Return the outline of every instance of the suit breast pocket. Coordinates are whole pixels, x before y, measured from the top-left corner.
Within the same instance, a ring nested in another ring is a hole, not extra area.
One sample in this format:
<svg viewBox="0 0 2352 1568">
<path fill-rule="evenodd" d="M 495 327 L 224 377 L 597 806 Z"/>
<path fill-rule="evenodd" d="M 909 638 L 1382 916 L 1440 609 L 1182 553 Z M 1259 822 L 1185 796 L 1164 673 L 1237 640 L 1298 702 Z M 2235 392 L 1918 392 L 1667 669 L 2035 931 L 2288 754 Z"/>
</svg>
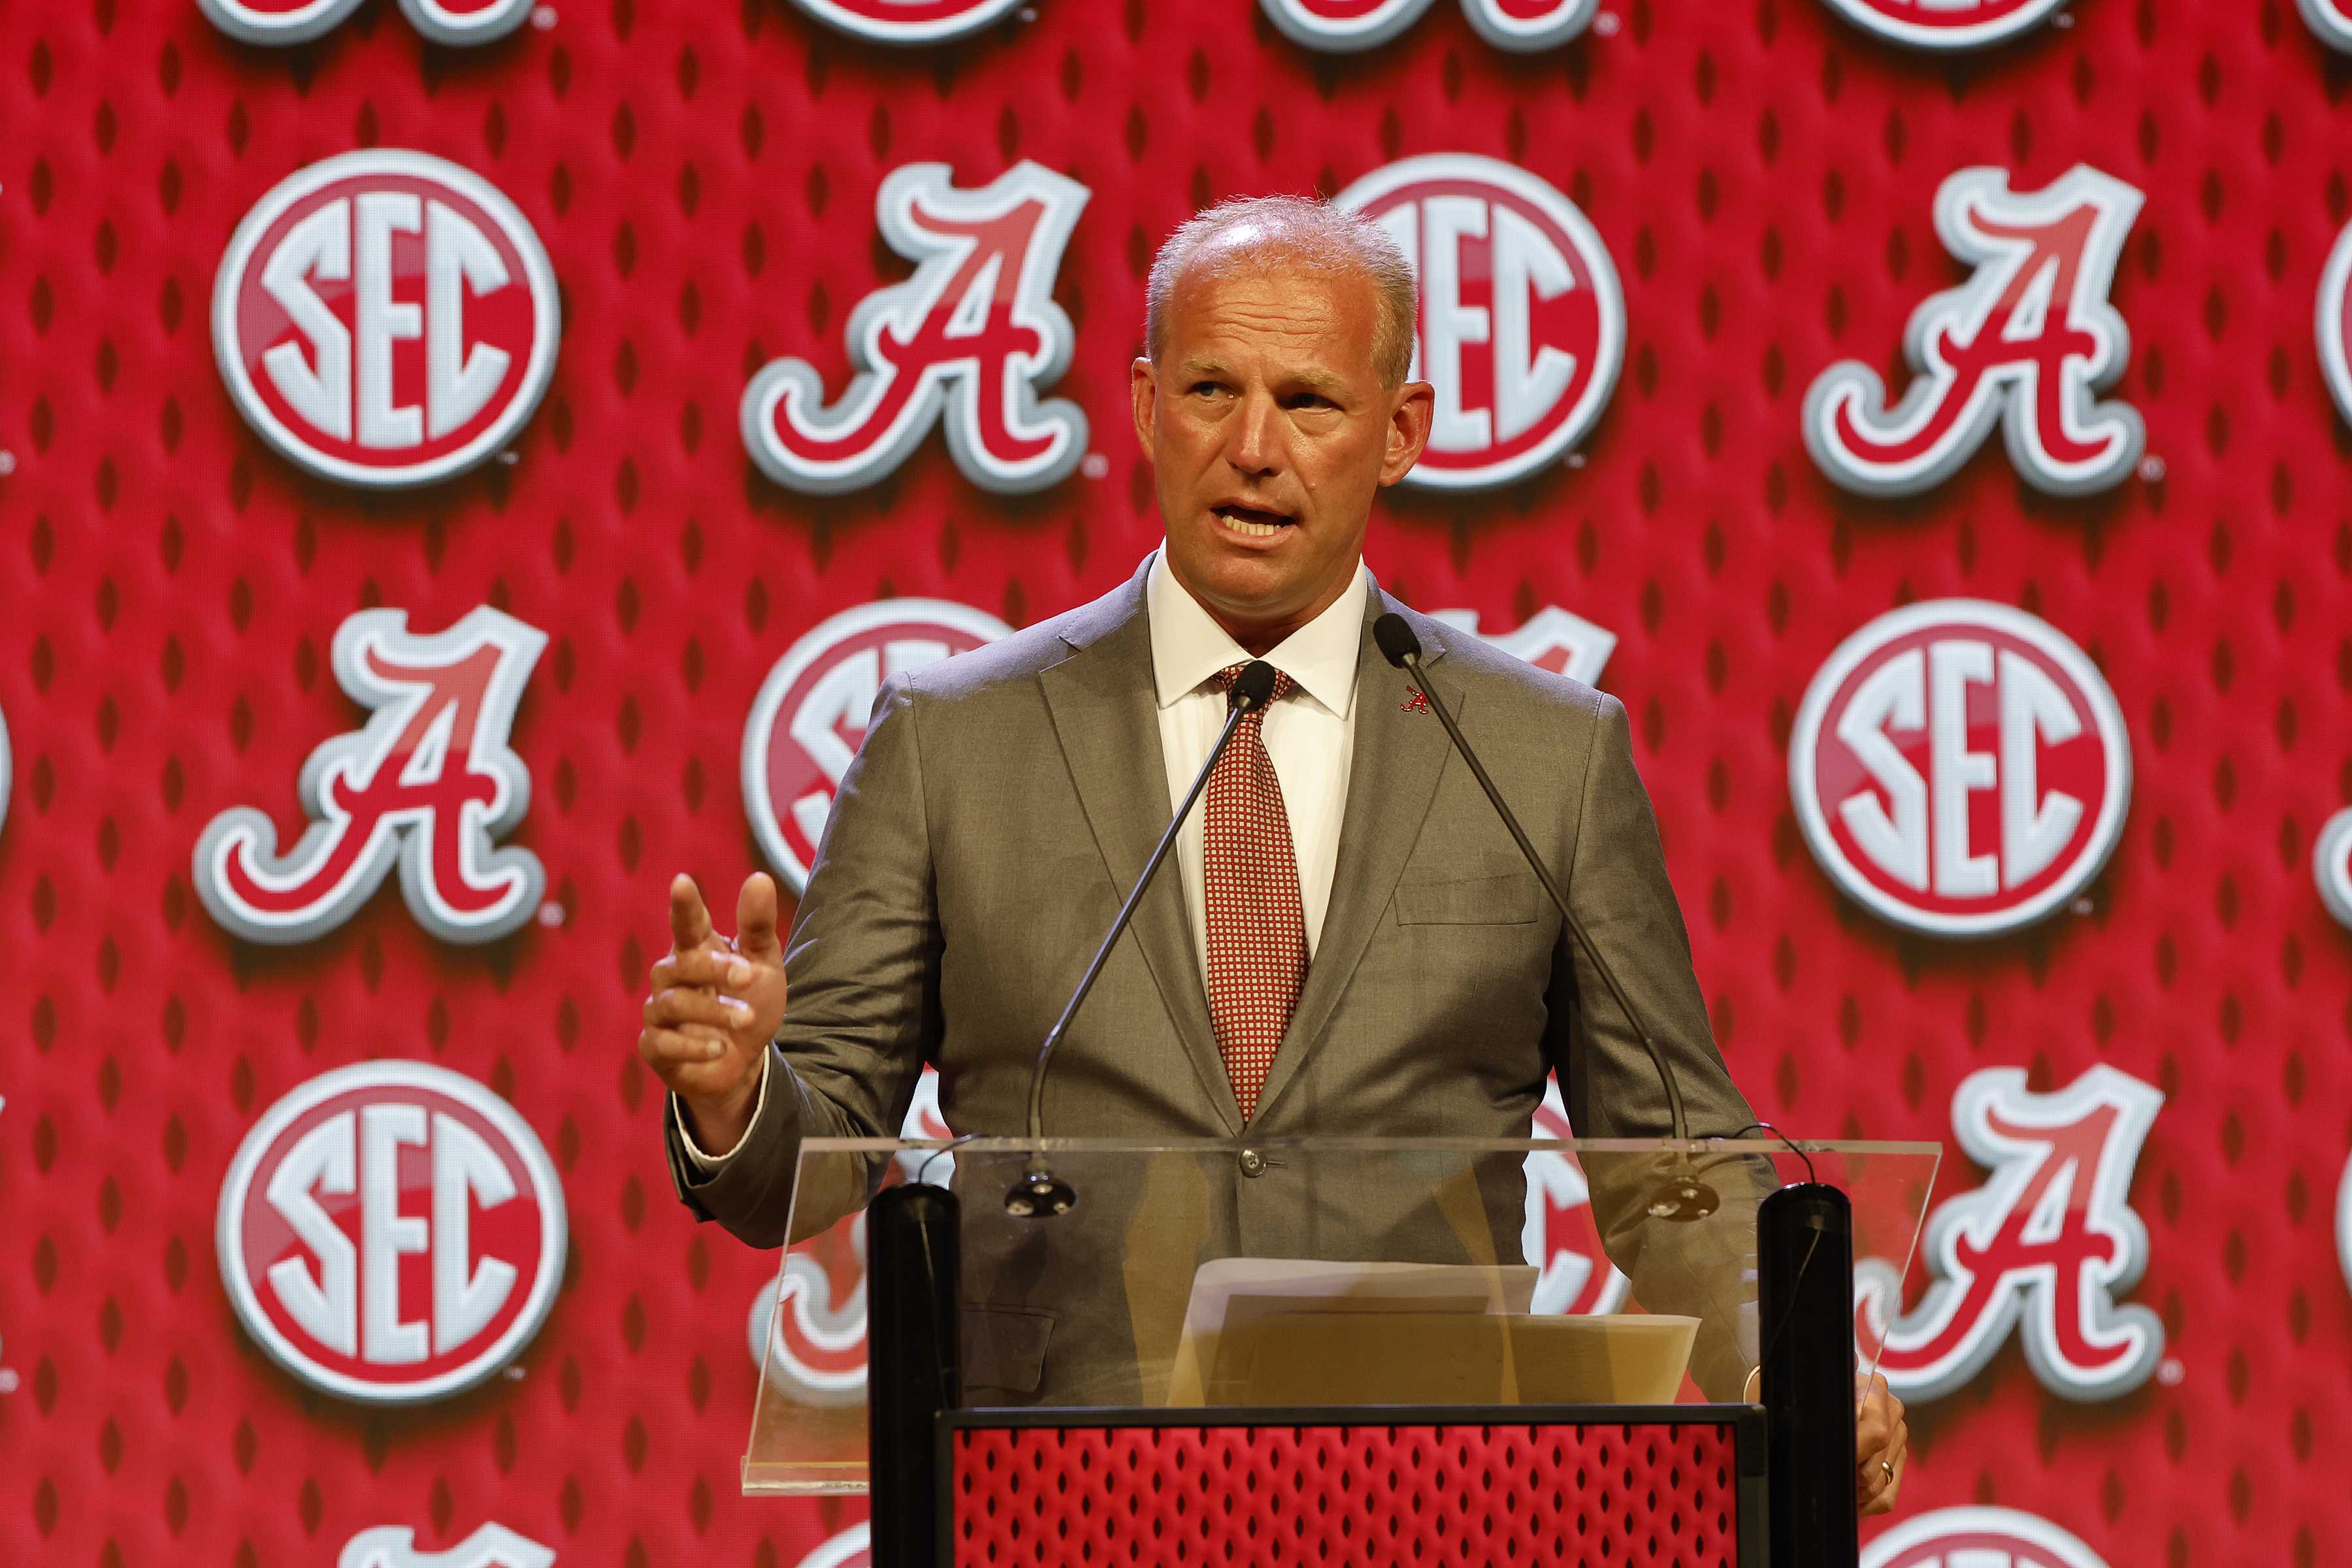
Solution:
<svg viewBox="0 0 2352 1568">
<path fill-rule="evenodd" d="M 1399 924 L 1507 925 L 1533 923 L 1539 916 L 1541 888 L 1530 873 L 1513 873 L 1470 878 L 1399 883 L 1391 904 Z"/>
</svg>

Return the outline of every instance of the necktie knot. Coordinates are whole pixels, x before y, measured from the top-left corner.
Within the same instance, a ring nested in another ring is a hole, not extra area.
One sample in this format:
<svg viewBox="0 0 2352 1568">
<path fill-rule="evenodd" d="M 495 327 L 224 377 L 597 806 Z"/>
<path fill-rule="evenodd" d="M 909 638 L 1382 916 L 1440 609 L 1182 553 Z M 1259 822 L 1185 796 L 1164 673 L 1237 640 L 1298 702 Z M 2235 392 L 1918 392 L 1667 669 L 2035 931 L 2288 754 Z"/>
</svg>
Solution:
<svg viewBox="0 0 2352 1568">
<path fill-rule="evenodd" d="M 1237 663 L 1220 669 L 1213 678 L 1220 693 L 1229 693 L 1242 673 L 1247 667 L 1247 663 Z M 1275 683 L 1267 701 L 1268 706 L 1281 700 L 1296 688 L 1296 684 L 1287 674 L 1277 669 Z"/>
</svg>

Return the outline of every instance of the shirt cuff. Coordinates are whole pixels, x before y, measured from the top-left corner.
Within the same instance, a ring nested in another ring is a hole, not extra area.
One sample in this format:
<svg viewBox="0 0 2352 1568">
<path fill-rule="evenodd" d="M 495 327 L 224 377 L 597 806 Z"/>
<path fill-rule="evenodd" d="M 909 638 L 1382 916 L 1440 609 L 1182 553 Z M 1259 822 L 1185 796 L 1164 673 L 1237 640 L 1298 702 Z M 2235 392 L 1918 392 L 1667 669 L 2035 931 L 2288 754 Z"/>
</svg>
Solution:
<svg viewBox="0 0 2352 1568">
<path fill-rule="evenodd" d="M 733 1146 L 719 1154 L 706 1153 L 698 1144 L 683 1115 L 682 1103 L 674 1093 L 670 1098 L 672 1114 L 681 1144 L 690 1162 L 699 1170 L 706 1173 L 716 1172 L 736 1154 L 749 1138 L 751 1126 L 756 1125 L 763 1110 L 769 1083 L 772 1078 L 771 1064 L 762 1060 L 761 1079 L 756 1094 L 752 1113 L 743 1133 Z"/>
</svg>

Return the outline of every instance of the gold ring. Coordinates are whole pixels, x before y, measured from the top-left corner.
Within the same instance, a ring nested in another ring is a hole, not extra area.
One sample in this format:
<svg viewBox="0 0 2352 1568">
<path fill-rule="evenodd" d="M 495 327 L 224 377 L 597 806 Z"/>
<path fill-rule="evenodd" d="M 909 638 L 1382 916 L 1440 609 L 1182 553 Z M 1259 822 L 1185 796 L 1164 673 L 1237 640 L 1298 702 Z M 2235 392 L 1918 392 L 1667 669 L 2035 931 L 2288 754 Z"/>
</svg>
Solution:
<svg viewBox="0 0 2352 1568">
<path fill-rule="evenodd" d="M 1891 1462 L 1882 1458 L 1880 1462 L 1880 1467 L 1885 1475 L 1886 1480 L 1890 1483 L 1895 1479 L 1895 1472 Z"/>
</svg>

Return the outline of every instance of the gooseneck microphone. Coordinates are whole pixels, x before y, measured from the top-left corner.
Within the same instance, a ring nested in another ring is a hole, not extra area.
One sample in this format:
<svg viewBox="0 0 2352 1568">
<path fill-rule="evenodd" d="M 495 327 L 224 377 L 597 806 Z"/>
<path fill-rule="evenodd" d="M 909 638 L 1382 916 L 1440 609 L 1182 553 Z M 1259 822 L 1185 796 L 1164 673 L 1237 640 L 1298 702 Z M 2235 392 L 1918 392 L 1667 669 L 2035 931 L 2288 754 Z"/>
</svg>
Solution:
<svg viewBox="0 0 2352 1568">
<path fill-rule="evenodd" d="M 1050 1060 L 1172 847 L 1181 827 L 1244 716 L 1265 707 L 1272 695 L 1279 672 L 1264 659 L 1247 664 L 1229 689 L 1229 717 L 1061 1015 L 1041 1044 L 1033 1070 L 1028 1110 L 1028 1136 L 1033 1142 L 1043 1143 L 1042 1102 Z M 1052 1174 L 1041 1146 L 1034 1152 L 1021 1178 L 1005 1196 L 1005 1210 L 1014 1217 L 1048 1217 L 1067 1212 L 1077 1202 L 1075 1188 Z"/>
<path fill-rule="evenodd" d="M 1572 910 L 1559 886 L 1423 669 L 1420 640 L 1403 617 L 1392 612 L 1381 616 L 1373 626 L 1375 642 L 1387 660 L 1411 676 L 1415 689 L 1440 720 L 1455 748 L 1487 796 L 1581 949 L 1647 1053 L 1664 1089 L 1670 1113 L 1673 1137 L 1678 1144 L 1688 1142 L 1687 1121 L 1678 1082 L 1650 1032 L 1615 973 Z M 1666 1181 L 1650 1195 L 1646 1207 L 1652 1218 L 1693 1222 L 1709 1216 L 1719 1207 L 1719 1195 L 1698 1178 L 1685 1151 L 1679 1151 Z"/>
</svg>

